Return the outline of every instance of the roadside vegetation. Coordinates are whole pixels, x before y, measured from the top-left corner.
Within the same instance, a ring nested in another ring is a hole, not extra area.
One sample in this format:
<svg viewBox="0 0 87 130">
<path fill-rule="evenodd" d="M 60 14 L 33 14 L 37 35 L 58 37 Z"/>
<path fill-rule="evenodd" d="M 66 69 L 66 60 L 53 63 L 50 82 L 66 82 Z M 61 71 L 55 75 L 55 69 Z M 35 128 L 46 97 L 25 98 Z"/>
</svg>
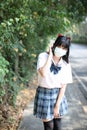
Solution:
<svg viewBox="0 0 87 130">
<path fill-rule="evenodd" d="M 39 53 L 45 50 L 50 40 L 56 37 L 58 33 L 61 33 L 72 37 L 72 41 L 85 42 L 87 41 L 87 8 L 86 10 L 87 1 L 85 0 L 52 0 L 1 0 L 0 3 L 0 125 L 1 129 L 5 130 L 4 127 L 9 130 L 15 130 L 18 122 L 21 117 L 20 113 L 17 108 L 17 97 L 19 92 L 24 89 L 28 87 L 28 88 L 31 87 L 32 82 L 34 82 L 32 77 L 33 77 L 35 72 L 36 66 L 36 60 Z M 23 99 L 22 102 L 20 103 L 23 103 Z M 23 108 L 24 110 L 24 105 Z"/>
<path fill-rule="evenodd" d="M 73 33 L 74 32 L 72 35 L 72 38 L 74 43 L 85 44 L 87 45 L 87 19 L 86 17 L 85 21 L 82 22 L 78 24 L 75 24 L 73 28 L 74 28 L 73 31 L 74 29 Z"/>
</svg>

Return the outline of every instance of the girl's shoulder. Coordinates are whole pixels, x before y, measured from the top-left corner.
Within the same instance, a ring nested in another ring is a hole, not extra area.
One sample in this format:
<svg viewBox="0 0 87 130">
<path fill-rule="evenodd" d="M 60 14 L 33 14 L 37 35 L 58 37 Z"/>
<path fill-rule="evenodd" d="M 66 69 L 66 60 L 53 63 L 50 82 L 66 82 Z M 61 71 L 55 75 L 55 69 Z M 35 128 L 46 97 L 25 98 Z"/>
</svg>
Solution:
<svg viewBox="0 0 87 130">
<path fill-rule="evenodd" d="M 65 60 L 62 60 L 64 68 L 65 67 L 70 68 L 71 66 L 71 64 L 66 62 Z"/>
<path fill-rule="evenodd" d="M 47 52 L 43 52 L 39 54 L 38 57 L 43 58 L 43 57 L 46 58 L 48 57 L 48 53 Z"/>
</svg>

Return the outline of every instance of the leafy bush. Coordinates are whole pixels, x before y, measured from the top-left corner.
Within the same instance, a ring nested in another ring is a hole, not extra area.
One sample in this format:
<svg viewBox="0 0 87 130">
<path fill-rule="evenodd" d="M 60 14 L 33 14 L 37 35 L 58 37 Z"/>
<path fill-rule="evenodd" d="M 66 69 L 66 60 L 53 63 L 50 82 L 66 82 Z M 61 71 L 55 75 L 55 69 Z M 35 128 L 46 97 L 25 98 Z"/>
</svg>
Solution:
<svg viewBox="0 0 87 130">
<path fill-rule="evenodd" d="M 0 53 L 0 103 L 2 103 L 4 101 L 2 100 L 6 93 L 4 86 L 5 84 L 5 79 L 6 81 L 5 77 L 9 71 L 7 67 L 9 64 L 9 62 L 5 60 L 5 59 Z"/>
<path fill-rule="evenodd" d="M 6 105 L 7 104 L 13 105 L 14 104 L 15 105 L 16 98 L 18 90 L 19 89 L 17 81 L 17 77 L 13 76 L 15 74 L 11 74 L 14 73 L 10 70 L 12 69 L 9 69 L 9 63 L 0 53 L 0 104 Z"/>
</svg>

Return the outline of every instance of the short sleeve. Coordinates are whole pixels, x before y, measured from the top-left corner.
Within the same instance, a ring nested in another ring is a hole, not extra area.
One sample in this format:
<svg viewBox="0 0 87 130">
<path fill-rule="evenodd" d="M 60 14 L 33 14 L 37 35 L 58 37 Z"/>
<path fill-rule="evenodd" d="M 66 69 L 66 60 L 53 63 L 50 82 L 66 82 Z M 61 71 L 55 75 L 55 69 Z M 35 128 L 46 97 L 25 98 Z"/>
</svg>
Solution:
<svg viewBox="0 0 87 130">
<path fill-rule="evenodd" d="M 37 70 L 42 67 L 43 67 L 46 62 L 48 55 L 46 52 L 42 52 L 44 53 L 40 53 L 38 57 L 37 64 Z"/>
<path fill-rule="evenodd" d="M 61 75 L 62 79 L 61 77 L 61 83 L 64 84 L 72 83 L 73 82 L 72 75 L 72 71 L 71 66 L 72 65 L 68 64 L 63 68 L 62 73 L 62 77 Z"/>
</svg>

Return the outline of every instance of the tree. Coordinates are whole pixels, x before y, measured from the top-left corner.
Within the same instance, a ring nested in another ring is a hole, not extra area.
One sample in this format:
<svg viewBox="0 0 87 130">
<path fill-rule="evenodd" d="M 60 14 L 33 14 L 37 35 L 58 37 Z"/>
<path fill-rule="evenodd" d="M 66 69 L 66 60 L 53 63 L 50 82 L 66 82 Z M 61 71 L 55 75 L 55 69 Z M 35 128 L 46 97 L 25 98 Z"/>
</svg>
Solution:
<svg viewBox="0 0 87 130">
<path fill-rule="evenodd" d="M 87 8 L 86 10 L 87 1 L 85 0 L 73 0 L 75 1 L 71 0 L 68 0 L 67 2 L 67 6 L 66 9 L 67 7 L 67 12 L 70 19 L 75 22 L 83 22 L 81 21 L 85 20 L 85 18 L 87 15 Z"/>
</svg>

